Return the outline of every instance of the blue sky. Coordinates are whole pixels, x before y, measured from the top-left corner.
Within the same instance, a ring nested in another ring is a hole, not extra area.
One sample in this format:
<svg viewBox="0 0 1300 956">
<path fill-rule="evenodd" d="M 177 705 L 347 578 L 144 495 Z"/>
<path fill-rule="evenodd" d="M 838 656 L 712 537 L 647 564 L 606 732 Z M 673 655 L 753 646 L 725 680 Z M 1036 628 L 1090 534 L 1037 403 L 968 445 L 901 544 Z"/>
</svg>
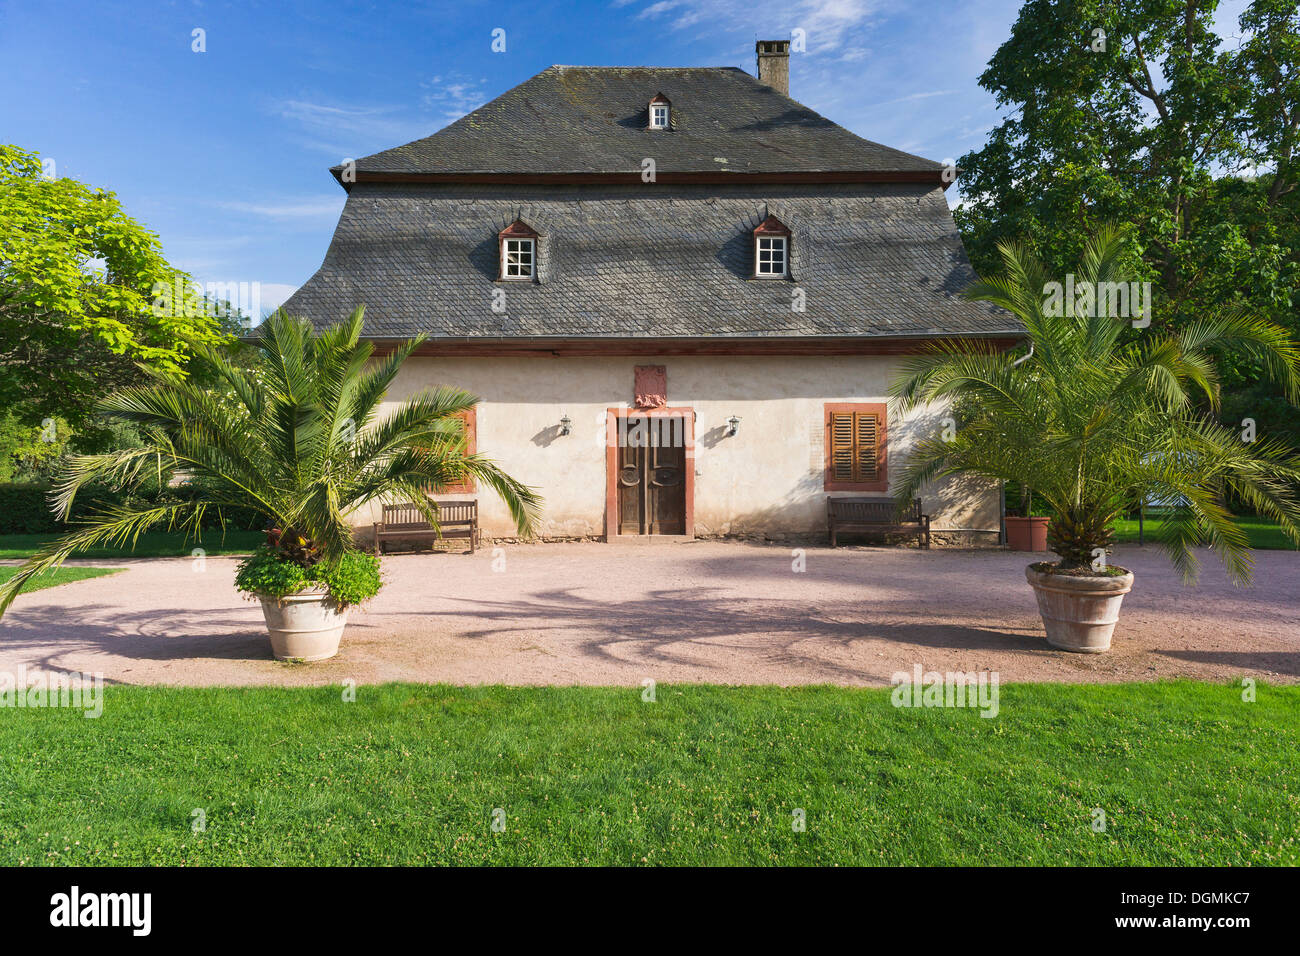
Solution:
<svg viewBox="0 0 1300 956">
<path fill-rule="evenodd" d="M 160 235 L 168 258 L 203 282 L 261 282 L 263 306 L 274 305 L 309 277 L 323 257 L 345 195 L 326 170 L 334 164 L 425 136 L 551 64 L 688 66 L 739 66 L 754 73 L 754 42 L 805 30 L 808 51 L 791 59 L 791 92 L 793 97 L 866 138 L 938 160 L 953 158 L 981 143 L 998 118 L 993 99 L 976 85 L 984 65 L 1009 32 L 1020 4 L 1014 0 L 923 3 L 911 0 L 616 0 L 431 3 L 274 0 L 270 2 L 0 2 L 0 62 L 10 84 L 0 104 L 0 138 L 55 160 L 57 173 L 116 191 L 130 213 Z M 506 52 L 491 52 L 492 30 L 506 30 Z M 193 52 L 195 29 L 203 29 L 206 52 Z"/>
</svg>

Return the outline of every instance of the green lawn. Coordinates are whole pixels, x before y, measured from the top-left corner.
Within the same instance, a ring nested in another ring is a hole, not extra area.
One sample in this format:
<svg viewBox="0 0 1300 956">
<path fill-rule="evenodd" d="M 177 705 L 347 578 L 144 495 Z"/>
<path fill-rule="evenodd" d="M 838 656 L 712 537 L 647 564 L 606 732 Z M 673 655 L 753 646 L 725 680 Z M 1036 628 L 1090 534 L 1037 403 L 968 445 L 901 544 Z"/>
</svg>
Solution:
<svg viewBox="0 0 1300 956">
<path fill-rule="evenodd" d="M 122 569 L 78 567 L 65 567 L 49 570 L 27 582 L 20 593 L 25 593 L 92 578 L 118 573 Z M 0 567 L 0 584 L 6 582 L 17 573 L 18 567 Z"/>
<path fill-rule="evenodd" d="M 134 548 L 96 548 L 77 553 L 76 557 L 94 558 L 113 557 L 158 557 L 189 556 L 195 547 L 202 547 L 208 555 L 237 554 L 248 553 L 265 540 L 265 532 L 253 530 L 228 530 L 224 536 L 219 529 L 204 532 L 201 542 L 186 542 L 183 534 L 175 532 L 150 532 L 141 535 Z M 41 545 L 58 537 L 53 534 L 27 535 L 0 535 L 0 559 L 23 559 L 28 557 Z"/>
<path fill-rule="evenodd" d="M 1242 518 L 1237 522 L 1246 530 L 1251 548 L 1262 549 L 1289 549 L 1293 550 L 1297 547 L 1284 535 L 1279 526 L 1265 519 L 1255 518 Z M 1117 542 L 1136 543 L 1138 539 L 1138 521 L 1134 519 L 1119 519 L 1114 522 Z M 1159 520 L 1148 516 L 1145 523 L 1146 544 L 1154 544 Z"/>
<path fill-rule="evenodd" d="M 999 717 L 982 719 L 975 710 L 894 709 L 887 690 L 659 685 L 656 703 L 642 703 L 641 688 L 361 687 L 355 703 L 344 702 L 339 688 L 245 689 L 106 687 L 103 717 L 86 720 L 79 711 L 0 708 L 0 864 L 907 864 L 1297 864 L 1300 854 L 1300 687 L 1260 687 L 1253 703 L 1234 686 L 1180 682 L 1092 686 L 1042 684 L 1002 687 Z M 191 832 L 192 814 L 203 808 L 207 832 Z M 1106 832 L 1093 832 L 1094 808 L 1106 812 Z M 504 810 L 505 832 L 491 829 L 494 808 Z M 791 819 L 801 808 L 807 831 L 795 832 Z"/>
</svg>

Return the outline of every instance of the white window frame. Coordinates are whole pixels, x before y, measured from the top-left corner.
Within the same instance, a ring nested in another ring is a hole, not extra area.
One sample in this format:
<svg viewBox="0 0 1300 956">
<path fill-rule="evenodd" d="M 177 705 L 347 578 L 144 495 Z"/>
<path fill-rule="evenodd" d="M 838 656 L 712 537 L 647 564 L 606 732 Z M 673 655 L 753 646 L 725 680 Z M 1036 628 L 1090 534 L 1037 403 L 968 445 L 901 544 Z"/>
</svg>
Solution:
<svg viewBox="0 0 1300 956">
<path fill-rule="evenodd" d="M 501 241 L 501 279 L 523 280 L 535 278 L 536 269 L 536 239 L 527 237 L 503 237 Z M 525 265 L 522 261 L 510 262 L 512 253 L 522 259 L 525 251 L 527 252 L 526 272 L 520 271 Z"/>
<path fill-rule="evenodd" d="M 755 276 L 762 278 L 784 278 L 788 274 L 789 254 L 789 236 L 755 236 Z M 780 266 L 779 271 L 773 267 L 779 260 Z M 765 251 L 769 255 L 764 259 Z"/>
<path fill-rule="evenodd" d="M 651 129 L 665 129 L 669 128 L 670 110 L 669 104 L 660 102 L 650 104 L 650 112 L 649 116 Z"/>
</svg>

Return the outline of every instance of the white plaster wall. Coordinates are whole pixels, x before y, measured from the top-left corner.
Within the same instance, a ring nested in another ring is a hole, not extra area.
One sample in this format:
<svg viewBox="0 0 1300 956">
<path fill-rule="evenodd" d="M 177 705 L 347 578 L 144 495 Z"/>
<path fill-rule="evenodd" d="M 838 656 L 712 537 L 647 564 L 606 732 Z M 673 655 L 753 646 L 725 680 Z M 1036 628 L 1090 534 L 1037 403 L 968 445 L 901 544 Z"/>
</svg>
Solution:
<svg viewBox="0 0 1300 956">
<path fill-rule="evenodd" d="M 825 529 L 824 452 L 824 402 L 884 402 L 897 358 L 888 356 L 714 356 L 658 357 L 651 354 L 637 357 L 413 358 L 405 364 L 387 398 L 394 403 L 422 388 L 445 384 L 467 389 L 482 398 L 477 413 L 478 451 L 496 460 L 512 476 L 538 489 L 545 499 L 540 532 L 548 536 L 603 535 L 606 492 L 605 409 L 630 405 L 635 365 L 666 365 L 669 405 L 695 408 L 695 533 L 816 532 Z M 934 529 L 998 531 L 998 490 L 967 481 L 941 483 L 922 496 Z M 921 408 L 902 418 L 891 411 L 888 433 L 889 475 L 895 475 L 912 441 L 924 429 L 940 428 L 941 413 Z M 490 490 L 479 489 L 481 525 L 486 534 L 504 536 L 514 533 L 508 512 Z M 738 436 L 725 437 L 726 420 L 734 414 L 742 419 Z M 572 435 L 559 437 L 558 422 L 566 413 L 573 422 Z M 357 523 L 372 522 L 377 505 L 356 514 Z"/>
</svg>

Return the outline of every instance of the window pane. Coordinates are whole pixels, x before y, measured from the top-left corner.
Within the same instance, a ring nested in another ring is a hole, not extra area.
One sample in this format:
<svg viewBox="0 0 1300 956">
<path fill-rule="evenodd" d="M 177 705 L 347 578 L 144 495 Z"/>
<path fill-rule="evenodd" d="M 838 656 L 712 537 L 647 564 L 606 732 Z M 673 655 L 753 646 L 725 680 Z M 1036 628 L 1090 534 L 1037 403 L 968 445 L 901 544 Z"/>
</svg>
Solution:
<svg viewBox="0 0 1300 956">
<path fill-rule="evenodd" d="M 527 239 L 505 239 L 503 248 L 504 274 L 509 277 L 531 277 L 533 273 L 532 265 L 533 261 L 533 240 Z"/>
<path fill-rule="evenodd" d="M 756 273 L 764 275 L 785 275 L 786 241 L 784 237 L 759 237 L 757 241 L 757 250 Z"/>
</svg>

